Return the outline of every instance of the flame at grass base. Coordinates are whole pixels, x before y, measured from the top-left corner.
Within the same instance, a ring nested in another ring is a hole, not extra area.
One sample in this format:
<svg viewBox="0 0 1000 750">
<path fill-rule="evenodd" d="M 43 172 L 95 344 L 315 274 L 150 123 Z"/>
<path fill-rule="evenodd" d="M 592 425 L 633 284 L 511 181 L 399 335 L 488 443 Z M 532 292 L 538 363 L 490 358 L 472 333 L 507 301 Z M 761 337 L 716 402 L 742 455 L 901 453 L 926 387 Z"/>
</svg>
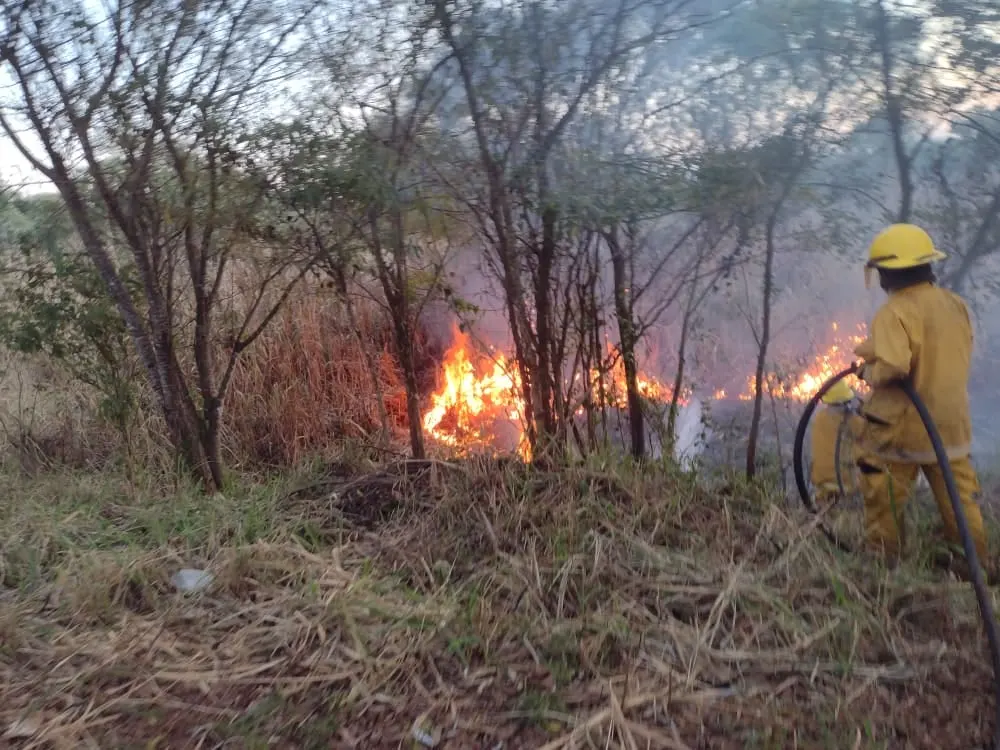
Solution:
<svg viewBox="0 0 1000 750">
<path fill-rule="evenodd" d="M 465 450 L 482 450 L 516 446 L 517 452 L 524 458 L 529 457 L 528 444 L 523 426 L 523 400 L 521 396 L 521 380 L 515 362 L 499 354 L 495 359 L 478 356 L 467 333 L 455 329 L 452 344 L 446 353 L 442 367 L 440 387 L 432 396 L 430 409 L 424 414 L 422 422 L 425 432 L 440 443 Z M 502 443 L 514 443 L 506 447 Z"/>
<path fill-rule="evenodd" d="M 461 451 L 515 450 L 524 460 L 530 458 L 530 447 L 525 428 L 521 378 L 515 361 L 501 354 L 491 357 L 480 355 L 473 346 L 469 334 L 454 329 L 452 343 L 445 355 L 441 370 L 440 385 L 431 398 L 431 405 L 422 418 L 423 429 L 432 439 Z M 596 370 L 590 373 L 593 404 L 626 409 L 627 403 L 623 362 L 609 343 L 609 356 L 614 360 L 609 372 L 602 375 Z M 670 402 L 671 389 L 653 378 L 638 375 L 638 388 L 640 395 L 649 400 Z M 679 401 L 682 405 L 686 403 L 689 394 L 684 393 Z"/>
<path fill-rule="evenodd" d="M 786 380 L 773 373 L 765 374 L 765 393 L 769 392 L 774 398 L 804 402 L 808 401 L 830 377 L 848 367 L 855 358 L 853 349 L 865 339 L 866 327 L 860 323 L 857 327 L 858 334 L 840 334 L 838 323 L 832 323 L 833 343 L 810 363 L 809 367 L 790 380 Z M 748 401 L 753 399 L 756 391 L 754 376 L 748 376 L 746 390 L 739 396 L 740 400 Z M 856 379 L 853 386 L 857 390 L 865 390 L 865 385 Z"/>
<path fill-rule="evenodd" d="M 514 451 L 526 460 L 530 458 L 530 448 L 525 429 L 524 405 L 521 380 L 516 361 L 501 354 L 486 356 L 476 351 L 468 334 L 456 329 L 442 365 L 440 383 L 422 420 L 424 432 L 433 440 L 461 451 Z M 793 379 L 785 380 L 770 372 L 765 380 L 769 392 L 774 398 L 805 403 L 829 377 L 848 366 L 853 359 L 853 348 L 864 339 L 865 327 L 859 324 L 858 334 L 842 335 L 834 322 L 832 344 Z M 621 358 L 609 343 L 610 369 L 602 375 L 597 370 L 590 372 L 591 402 L 599 407 L 627 408 L 624 369 Z M 653 378 L 640 374 L 638 378 L 638 390 L 645 399 L 661 403 L 670 403 L 672 389 Z M 746 390 L 737 397 L 744 401 L 753 400 L 754 377 L 746 378 Z M 678 397 L 681 407 L 687 404 L 692 395 L 686 387 Z M 726 390 L 715 391 L 711 400 L 727 400 Z M 854 384 L 857 389 L 864 390 L 863 384 Z M 582 405 L 575 412 L 582 413 Z"/>
</svg>

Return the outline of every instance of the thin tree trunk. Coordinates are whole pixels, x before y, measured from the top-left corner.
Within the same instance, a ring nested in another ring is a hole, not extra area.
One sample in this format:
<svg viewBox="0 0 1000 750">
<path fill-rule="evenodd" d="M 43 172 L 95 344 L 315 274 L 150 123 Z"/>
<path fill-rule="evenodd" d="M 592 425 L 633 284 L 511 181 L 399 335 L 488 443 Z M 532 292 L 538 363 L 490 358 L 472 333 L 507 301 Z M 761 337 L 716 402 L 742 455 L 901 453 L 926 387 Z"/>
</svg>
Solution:
<svg viewBox="0 0 1000 750">
<path fill-rule="evenodd" d="M 883 93 L 885 98 L 886 116 L 889 127 L 901 191 L 899 210 L 895 221 L 902 223 L 908 222 L 911 215 L 914 190 L 910 156 L 907 152 L 904 137 L 904 125 L 901 101 L 893 87 L 893 57 L 891 33 L 888 15 L 882 0 L 877 0 L 876 5 L 876 37 L 880 55 Z"/>
<path fill-rule="evenodd" d="M 537 396 L 535 407 L 540 428 L 538 435 L 540 453 L 549 453 L 554 447 L 553 443 L 557 435 L 557 426 L 554 412 L 553 383 L 554 376 L 551 357 L 552 345 L 552 334 L 551 277 L 556 249 L 556 211 L 547 206 L 542 213 L 542 234 L 539 252 L 537 281 L 535 287 L 536 327 L 535 353 Z"/>
<path fill-rule="evenodd" d="M 678 364 L 673 384 L 669 408 L 667 425 L 668 455 L 673 456 L 676 443 L 676 424 L 681 390 L 683 386 L 686 363 L 686 350 L 691 313 L 690 308 L 685 311 L 682 321 L 681 335 L 678 350 Z"/>
<path fill-rule="evenodd" d="M 962 294 L 970 272 L 975 263 L 990 252 L 988 240 L 1000 214 L 1000 188 L 994 191 L 989 205 L 972 241 L 962 257 L 959 265 L 955 272 L 949 275 L 948 280 L 953 291 L 958 294 Z"/>
<path fill-rule="evenodd" d="M 221 430 L 220 407 L 219 398 L 212 396 L 209 403 L 205 405 L 202 420 L 203 449 L 205 454 L 209 473 L 212 478 L 214 489 L 219 490 L 224 487 L 225 477 L 224 467 L 221 455 L 221 445 L 220 434 Z"/>
<path fill-rule="evenodd" d="M 202 406 L 201 414 L 198 420 L 199 433 L 207 469 L 215 489 L 222 489 L 224 482 L 224 474 L 220 449 L 220 411 L 221 403 L 214 390 L 212 374 L 212 359 L 209 339 L 211 302 L 201 290 L 195 289 L 197 309 L 195 331 L 194 354 Z"/>
<path fill-rule="evenodd" d="M 409 429 L 410 445 L 413 458 L 422 460 L 425 456 L 425 449 L 417 379 L 415 369 L 412 342 L 411 328 L 404 317 L 394 314 L 394 327 L 396 334 L 401 367 L 403 371 Z"/>
<path fill-rule="evenodd" d="M 577 290 L 579 315 L 580 357 L 580 377 L 582 381 L 581 407 L 586 420 L 586 432 L 587 442 L 586 449 L 581 448 L 584 453 L 595 450 L 597 445 L 593 393 L 593 384 L 591 378 L 591 373 L 594 367 L 594 358 L 591 346 L 591 330 L 597 323 L 596 313 L 592 312 L 590 302 L 590 290 L 592 279 L 578 283 Z"/>
<path fill-rule="evenodd" d="M 636 460 L 641 461 L 645 455 L 645 443 L 643 406 L 638 384 L 638 372 L 635 350 L 637 339 L 635 323 L 633 319 L 625 254 L 619 241 L 617 229 L 614 228 L 606 234 L 612 262 L 615 308 L 619 331 L 620 348 L 625 376 L 627 401 L 630 429 L 631 453 Z"/>
<path fill-rule="evenodd" d="M 775 396 L 772 389 L 769 386 L 768 391 L 769 400 L 771 408 L 776 442 L 776 448 L 782 494 L 787 492 L 787 483 L 784 460 L 783 450 L 783 446 Z"/>
<path fill-rule="evenodd" d="M 600 445 L 602 449 L 607 449 L 609 440 L 608 408 L 607 393 L 605 385 L 607 372 L 604 365 L 605 359 L 605 349 L 602 345 L 602 326 L 599 319 L 593 328 L 593 336 L 592 347 L 596 356 L 597 388 L 597 407 L 600 418 Z M 595 288 L 594 292 L 593 307 L 595 314 L 600 309 Z"/>
<path fill-rule="evenodd" d="M 752 419 L 748 439 L 746 459 L 746 477 L 753 480 L 756 474 L 757 453 L 764 391 L 765 368 L 770 338 L 771 316 L 771 301 L 773 290 L 773 266 L 775 251 L 774 235 L 779 211 L 777 207 L 768 219 L 766 233 L 766 250 L 762 296 L 762 326 L 755 372 L 755 388 Z"/>
<path fill-rule="evenodd" d="M 424 459 L 425 453 L 418 389 L 413 352 L 412 330 L 409 307 L 401 220 L 401 216 L 396 210 L 391 217 L 393 229 L 393 251 L 394 269 L 389 269 L 381 236 L 377 209 L 373 207 L 369 212 L 368 224 L 372 254 L 375 261 L 379 279 L 389 308 L 398 360 L 403 373 L 411 452 L 414 459 Z"/>
<path fill-rule="evenodd" d="M 185 385 L 179 362 L 171 348 L 161 354 L 166 360 L 166 370 L 168 374 L 169 403 L 171 407 L 165 415 L 172 442 L 184 466 L 195 475 L 208 491 L 222 489 L 223 479 L 218 453 L 218 425 L 214 435 L 209 434 Z M 215 461 L 208 450 L 214 437 L 216 448 Z"/>
</svg>

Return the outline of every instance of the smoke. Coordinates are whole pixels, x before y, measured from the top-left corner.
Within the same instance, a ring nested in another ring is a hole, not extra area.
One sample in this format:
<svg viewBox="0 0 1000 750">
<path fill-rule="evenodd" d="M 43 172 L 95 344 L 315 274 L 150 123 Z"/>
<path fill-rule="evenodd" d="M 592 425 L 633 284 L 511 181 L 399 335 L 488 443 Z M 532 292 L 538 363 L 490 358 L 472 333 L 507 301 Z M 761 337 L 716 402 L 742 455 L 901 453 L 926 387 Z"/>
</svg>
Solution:
<svg viewBox="0 0 1000 750">
<path fill-rule="evenodd" d="M 885 298 L 880 289 L 865 290 L 862 269 L 867 243 L 886 222 L 883 206 L 842 197 L 835 210 L 826 205 L 823 210 L 805 207 L 784 223 L 778 245 L 767 370 L 792 373 L 834 343 L 834 323 L 840 332 L 850 334 L 867 325 Z M 762 315 L 760 247 L 754 247 L 754 260 L 738 268 L 700 306 L 692 323 L 685 365 L 685 385 L 704 398 L 722 389 L 732 398 L 744 392 L 755 364 Z M 458 299 L 476 306 L 476 311 L 457 314 L 452 304 L 438 304 L 426 311 L 431 329 L 447 344 L 456 318 L 468 321 L 475 340 L 509 355 L 513 351 L 502 291 L 483 246 L 471 241 L 455 255 L 448 278 Z M 993 457 L 1000 454 L 1000 396 L 991 382 L 1000 362 L 1000 306 L 992 289 L 977 286 L 977 281 L 997 274 L 997 263 L 985 260 L 964 292 L 974 316 L 976 339 L 970 382 L 976 455 Z M 677 369 L 683 298 L 682 294 L 647 327 L 637 350 L 642 375 L 672 384 Z M 691 255 L 684 248 L 664 268 L 645 293 L 638 317 L 648 324 L 648 311 L 675 293 Z M 648 272 L 683 229 L 685 219 L 676 217 L 650 229 L 637 269 Z M 883 177 L 870 189 L 891 205 L 895 198 L 890 180 Z M 617 344 L 617 330 L 607 294 L 604 314 L 607 338 Z M 611 288 L 610 267 L 602 268 L 602 286 L 608 294 Z M 849 173 L 841 160 L 839 180 Z M 795 403 L 781 407 L 794 413 Z"/>
<path fill-rule="evenodd" d="M 696 461 L 704 452 L 706 443 L 710 436 L 704 419 L 702 402 L 697 398 L 692 398 L 688 403 L 679 409 L 676 425 L 676 433 L 674 447 L 674 458 L 684 470 L 690 470 Z"/>
<path fill-rule="evenodd" d="M 423 326 L 443 349 L 451 344 L 455 327 L 467 328 L 478 343 L 488 348 L 510 353 L 513 347 L 502 294 L 496 274 L 489 268 L 486 248 L 476 243 L 469 243 L 455 249 L 449 256 L 444 281 L 448 291 L 444 299 L 436 299 L 425 307 L 421 316 Z"/>
</svg>

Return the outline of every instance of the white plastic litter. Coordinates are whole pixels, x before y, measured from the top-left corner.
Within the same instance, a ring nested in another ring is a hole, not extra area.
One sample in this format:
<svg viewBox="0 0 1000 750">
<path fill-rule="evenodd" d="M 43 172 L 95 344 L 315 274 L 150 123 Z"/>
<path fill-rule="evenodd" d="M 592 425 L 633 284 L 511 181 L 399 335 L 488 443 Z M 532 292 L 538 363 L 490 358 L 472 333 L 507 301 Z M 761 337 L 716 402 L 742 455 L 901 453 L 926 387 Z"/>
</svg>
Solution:
<svg viewBox="0 0 1000 750">
<path fill-rule="evenodd" d="M 427 721 L 427 714 L 425 713 L 418 717 L 414 722 L 411 728 L 411 735 L 416 742 L 425 747 L 433 748 L 439 744 L 441 737 L 441 733 L 440 729 L 429 725 Z"/>
<path fill-rule="evenodd" d="M 171 578 L 171 582 L 177 589 L 183 593 L 192 593 L 206 589 L 214 580 L 214 576 L 210 573 L 206 571 L 197 569 L 181 569 Z"/>
</svg>

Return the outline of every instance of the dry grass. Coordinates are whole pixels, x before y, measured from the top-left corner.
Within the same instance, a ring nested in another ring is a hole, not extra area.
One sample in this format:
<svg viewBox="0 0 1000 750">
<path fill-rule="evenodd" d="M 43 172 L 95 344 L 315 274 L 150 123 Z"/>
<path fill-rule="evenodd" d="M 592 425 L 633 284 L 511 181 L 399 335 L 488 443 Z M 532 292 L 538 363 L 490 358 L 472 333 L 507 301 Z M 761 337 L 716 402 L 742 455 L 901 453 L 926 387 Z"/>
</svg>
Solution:
<svg viewBox="0 0 1000 750">
<path fill-rule="evenodd" d="M 122 442 L 114 427 L 99 417 L 99 399 L 94 390 L 81 384 L 66 373 L 58 364 L 41 355 L 27 356 L 0 350 L 0 444 L 6 457 L 21 469 L 31 473 L 58 466 L 93 469 L 106 467 L 120 455 Z"/>
<path fill-rule="evenodd" d="M 860 557 L 843 557 L 758 491 L 734 485 L 699 490 L 687 477 L 595 467 L 548 473 L 505 462 L 470 462 L 385 468 L 333 465 L 324 480 L 245 489 L 208 501 L 180 488 L 170 494 L 95 475 L 46 477 L 29 485 L 5 478 L 0 607 L 0 733 L 9 747 L 412 748 L 415 726 L 446 748 L 780 748 L 971 747 L 987 738 L 991 680 L 972 598 L 965 587 L 912 564 L 890 575 Z M 211 591 L 187 597 L 172 592 L 168 578 L 180 566 L 206 566 L 218 576 Z"/>
<path fill-rule="evenodd" d="M 369 308 L 362 308 L 358 315 L 359 331 L 353 331 L 340 307 L 332 297 L 301 297 L 287 306 L 259 340 L 241 356 L 232 382 L 226 418 L 226 446 L 240 462 L 292 466 L 325 453 L 348 440 L 355 440 L 379 433 L 381 425 L 375 382 L 380 386 L 391 430 L 405 429 L 405 396 L 402 379 L 383 320 Z M 377 381 L 372 379 L 365 348 L 377 368 Z"/>
<path fill-rule="evenodd" d="M 232 463 L 241 468 L 289 468 L 339 453 L 345 445 L 366 441 L 384 446 L 404 442 L 407 425 L 405 390 L 388 319 L 373 303 L 355 299 L 355 329 L 338 297 L 328 290 L 305 287 L 283 309 L 258 340 L 241 355 L 227 396 L 223 445 Z M 433 380 L 442 354 L 432 349 L 421 332 L 414 344 L 419 384 L 426 391 L 435 385 Z M 386 412 L 385 435 L 379 408 L 380 395 Z"/>
<path fill-rule="evenodd" d="M 261 336 L 239 358 L 224 406 L 223 449 L 229 466 L 239 469 L 285 469 L 337 454 L 346 445 L 366 441 L 386 448 L 404 442 L 407 424 L 404 387 L 386 315 L 371 302 L 355 301 L 357 329 L 351 325 L 340 301 L 331 291 L 306 285 L 288 303 Z M 23 357 L 0 352 L 0 441 L 9 460 L 29 473 L 56 468 L 102 468 L 127 458 L 134 466 L 169 465 L 169 442 L 152 398 L 144 387 L 137 365 L 135 386 L 143 406 L 131 414 L 127 436 L 99 414 L 99 394 L 75 380 L 58 363 L 43 357 Z M 433 349 L 421 332 L 415 345 L 420 386 L 428 393 L 432 388 L 442 353 Z M 220 340 L 216 357 L 219 364 L 227 362 L 228 352 Z M 386 409 L 386 435 L 378 406 L 379 389 Z"/>
</svg>

